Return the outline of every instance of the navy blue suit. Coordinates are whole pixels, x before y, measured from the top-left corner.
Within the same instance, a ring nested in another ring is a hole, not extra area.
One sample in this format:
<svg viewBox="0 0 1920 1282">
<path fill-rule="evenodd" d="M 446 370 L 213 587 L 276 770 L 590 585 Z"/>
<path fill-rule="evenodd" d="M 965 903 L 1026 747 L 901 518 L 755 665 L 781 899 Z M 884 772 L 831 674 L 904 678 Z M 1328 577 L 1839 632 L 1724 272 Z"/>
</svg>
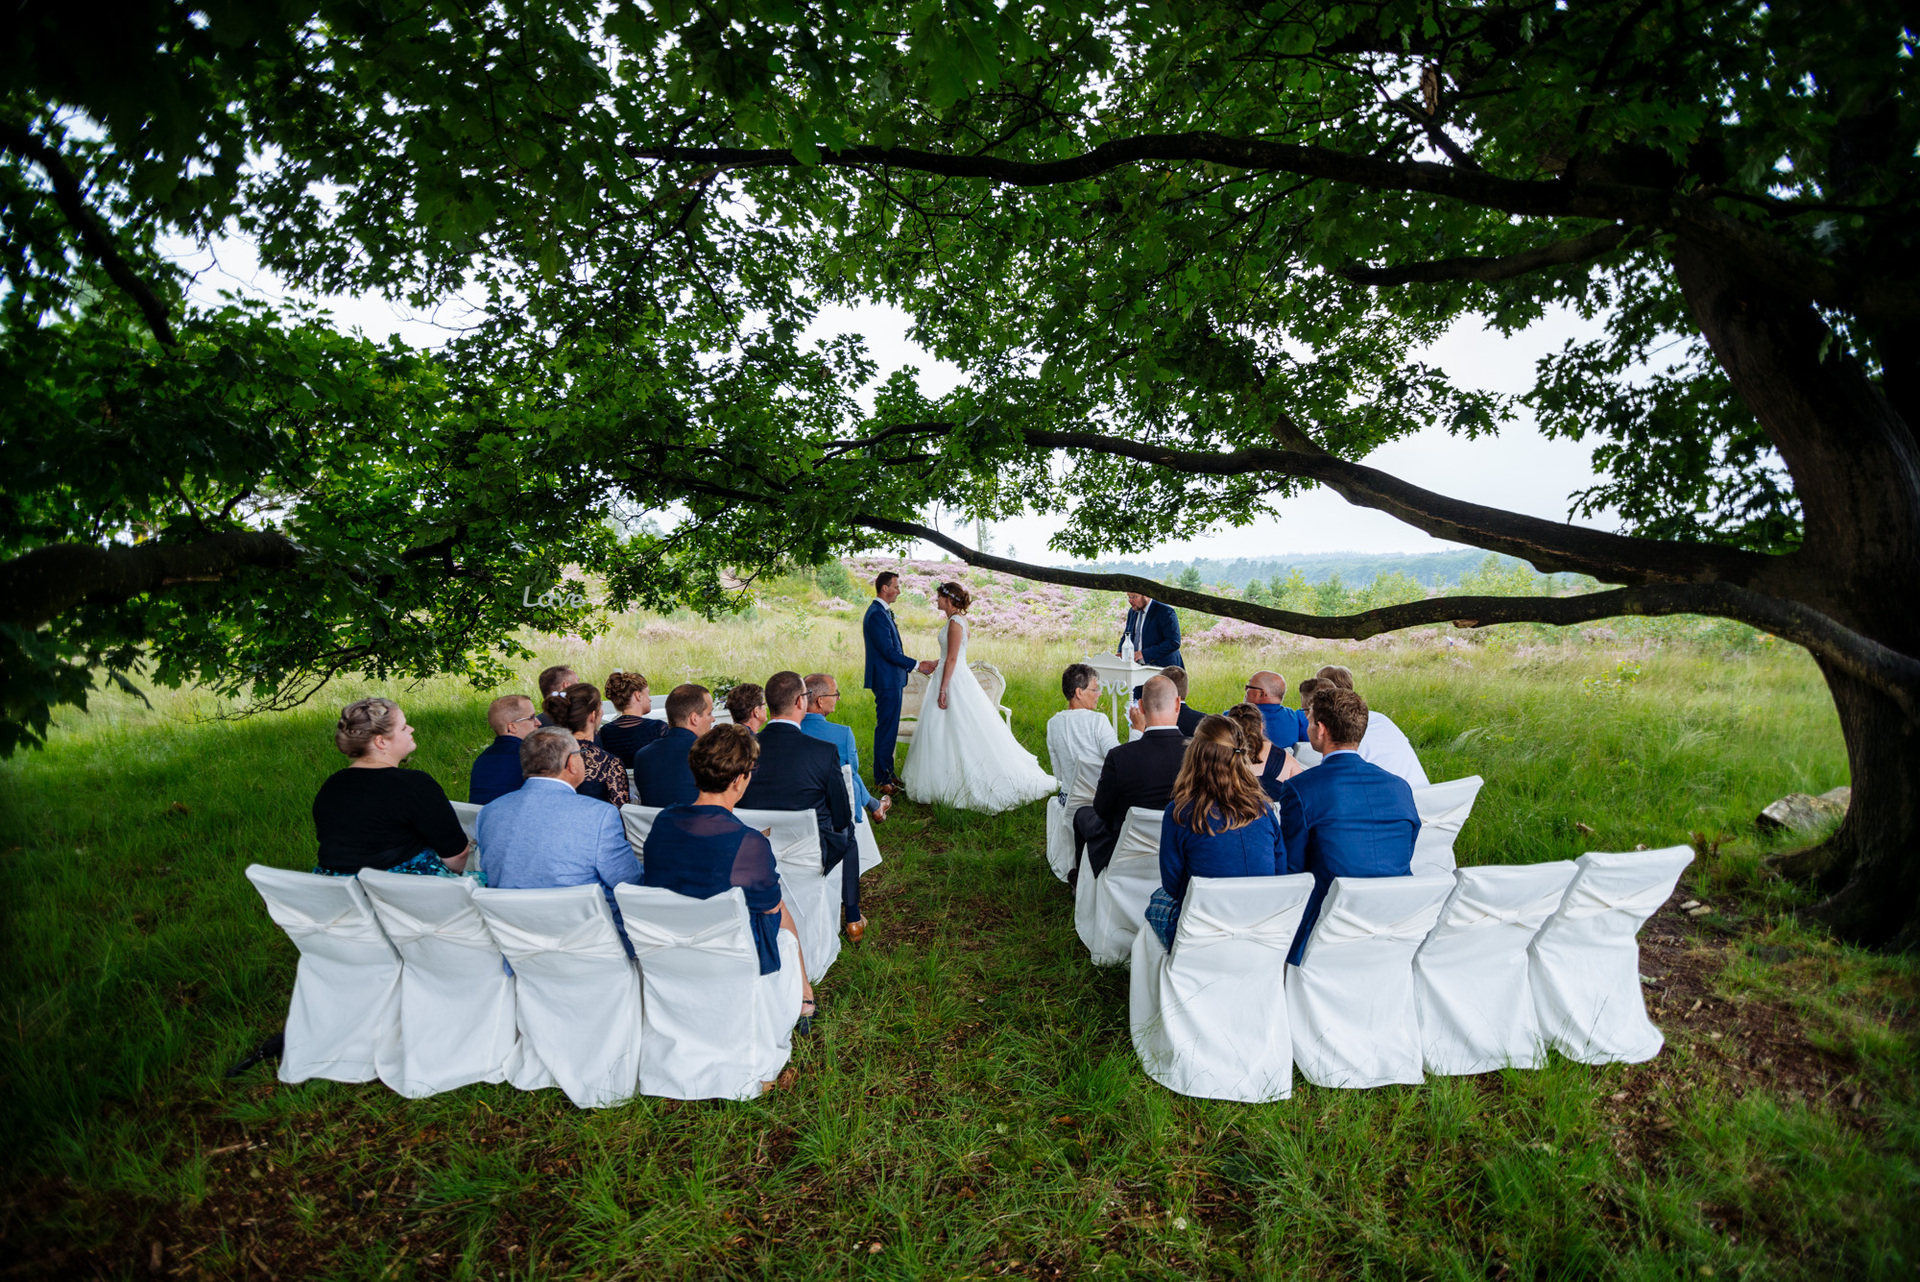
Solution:
<svg viewBox="0 0 1920 1282">
<path fill-rule="evenodd" d="M 470 773 L 469 803 L 484 805 L 502 796 L 520 790 L 524 779 L 519 758 L 521 738 L 500 734 L 474 761 Z"/>
<path fill-rule="evenodd" d="M 1349 751 L 1329 756 L 1280 785 L 1281 830 L 1287 854 L 1285 873 L 1310 872 L 1316 881 L 1289 956 L 1290 962 L 1297 964 L 1333 878 L 1407 876 L 1420 822 L 1408 783 Z"/>
<path fill-rule="evenodd" d="M 918 662 L 905 654 L 896 622 L 886 603 L 876 598 L 869 606 L 862 624 L 866 658 L 864 686 L 874 692 L 876 715 L 872 768 L 876 785 L 892 782 L 903 691 Z"/>
<path fill-rule="evenodd" d="M 1129 658 L 1135 648 L 1143 655 L 1143 662 L 1156 667 L 1185 666 L 1180 650 L 1181 634 L 1177 615 L 1172 607 L 1158 600 L 1149 600 L 1142 620 L 1140 611 L 1130 608 L 1126 617 L 1121 644 L 1116 652 Z M 1135 636 L 1137 644 L 1129 647 L 1127 639 Z"/>
<path fill-rule="evenodd" d="M 638 804 L 654 808 L 692 804 L 699 792 L 688 765 L 689 752 L 699 737 L 689 728 L 669 726 L 665 733 L 634 755 L 633 767 Z"/>
<path fill-rule="evenodd" d="M 840 756 L 833 744 L 811 737 L 790 721 L 772 720 L 757 733 L 761 751 L 754 773 L 737 807 L 750 810 L 813 811 L 817 814 L 824 871 L 842 867 L 842 896 L 848 922 L 859 920 L 859 861 L 854 843 L 852 803 L 840 774 Z"/>
</svg>

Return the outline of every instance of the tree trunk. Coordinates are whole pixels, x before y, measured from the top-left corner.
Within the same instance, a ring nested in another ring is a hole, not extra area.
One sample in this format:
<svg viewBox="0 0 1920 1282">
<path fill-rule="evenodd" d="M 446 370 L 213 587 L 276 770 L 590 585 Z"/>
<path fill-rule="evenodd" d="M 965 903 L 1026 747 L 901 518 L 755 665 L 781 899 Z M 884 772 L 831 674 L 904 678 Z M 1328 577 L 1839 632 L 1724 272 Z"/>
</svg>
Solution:
<svg viewBox="0 0 1920 1282">
<path fill-rule="evenodd" d="M 1852 792 L 1845 820 L 1829 840 L 1816 847 L 1779 858 L 1772 865 L 1786 876 L 1814 881 L 1828 896 L 1806 913 L 1849 942 L 1904 951 L 1920 950 L 1920 726 L 1905 717 L 1882 693 L 1822 664 L 1837 709 L 1848 753 Z"/>
</svg>

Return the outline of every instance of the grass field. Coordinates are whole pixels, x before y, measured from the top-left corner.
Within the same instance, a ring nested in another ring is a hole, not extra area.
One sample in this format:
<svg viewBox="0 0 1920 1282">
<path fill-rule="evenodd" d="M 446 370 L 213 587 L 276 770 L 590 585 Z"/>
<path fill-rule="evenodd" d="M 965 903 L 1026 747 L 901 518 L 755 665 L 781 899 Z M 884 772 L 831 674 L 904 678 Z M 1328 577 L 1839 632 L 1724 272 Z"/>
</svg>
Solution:
<svg viewBox="0 0 1920 1282">
<path fill-rule="evenodd" d="M 1572 1064 L 1359 1093 L 1297 1085 L 1291 1102 L 1250 1107 L 1176 1097 L 1143 1077 L 1126 1036 L 1126 973 L 1092 969 L 1073 933 L 1069 895 L 1045 868 L 1040 807 L 991 818 L 905 805 L 880 832 L 887 863 L 867 881 L 872 931 L 821 984 L 822 1018 L 786 1087 L 753 1104 L 644 1100 L 598 1113 L 498 1086 L 409 1102 L 378 1085 L 280 1084 L 263 1068 L 229 1080 L 223 1070 L 282 1021 L 296 955 L 240 874 L 246 864 L 311 865 L 310 797 L 340 761 L 329 740 L 335 709 L 367 690 L 340 687 L 326 705 L 236 722 L 204 719 L 226 706 L 201 693 L 108 701 L 68 718 L 48 749 L 0 766 L 0 861 L 6 986 L 0 1277 L 1127 1277 L 1628 1278 L 1913 1277 L 1920 1258 L 1915 1012 L 1920 966 L 1838 947 L 1791 921 L 1797 892 L 1761 873 L 1752 816 L 1775 796 L 1847 781 L 1837 723 L 1811 662 L 1786 648 L 1553 642 L 1529 633 L 1456 647 L 1441 642 L 1190 651 L 1196 706 L 1221 708 L 1256 666 L 1300 677 L 1325 660 L 1354 666 L 1364 693 L 1408 731 L 1434 780 L 1479 772 L 1488 782 L 1456 849 L 1462 863 L 1527 862 L 1704 837 L 1708 849 L 1682 887 L 1714 908 L 1698 920 L 1664 908 L 1643 935 L 1649 1001 L 1669 1045 L 1651 1064 L 1594 1069 Z M 734 622 L 636 621 L 593 643 L 551 638 L 538 648 L 596 681 L 615 666 L 645 670 L 659 692 L 683 678 L 826 666 L 856 691 L 861 650 L 853 623 L 789 607 Z M 438 683 L 396 694 L 419 731 L 419 764 L 464 798 L 467 762 L 486 741 L 483 692 Z M 1072 645 L 986 638 L 975 649 L 1007 670 L 1016 731 L 1038 753 Z M 841 709 L 866 743 L 872 705 L 854 696 Z"/>
</svg>

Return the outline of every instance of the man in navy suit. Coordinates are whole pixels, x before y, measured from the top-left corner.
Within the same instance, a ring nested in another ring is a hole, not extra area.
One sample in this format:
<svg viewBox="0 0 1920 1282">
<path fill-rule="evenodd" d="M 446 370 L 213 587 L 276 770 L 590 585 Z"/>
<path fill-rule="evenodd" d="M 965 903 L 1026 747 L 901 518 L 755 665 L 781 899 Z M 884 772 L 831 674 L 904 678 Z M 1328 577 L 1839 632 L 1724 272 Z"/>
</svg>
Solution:
<svg viewBox="0 0 1920 1282">
<path fill-rule="evenodd" d="M 801 729 L 808 703 L 805 683 L 798 673 L 785 671 L 774 674 L 765 684 L 769 720 L 759 732 L 760 755 L 751 780 L 737 805 L 750 810 L 813 811 L 817 814 L 824 872 L 841 867 L 843 910 L 849 939 L 858 942 L 867 927 L 859 906 L 859 863 L 853 830 L 853 808 L 840 771 L 840 757 L 834 745 L 808 735 Z"/>
<path fill-rule="evenodd" d="M 898 574 L 884 570 L 875 579 L 876 600 L 870 604 L 862 623 L 866 657 L 864 686 L 874 692 L 876 717 L 874 734 L 873 771 L 876 790 L 890 796 L 895 790 L 894 765 L 903 690 L 912 671 L 931 673 L 935 665 L 933 660 L 917 661 L 905 655 L 898 627 L 890 607 L 901 592 Z"/>
<path fill-rule="evenodd" d="M 713 725 L 713 703 L 710 690 L 697 684 L 682 684 L 670 692 L 665 702 L 668 724 L 666 732 L 635 754 L 633 768 L 638 805 L 655 808 L 692 803 L 699 792 L 687 762 L 693 744 Z"/>
<path fill-rule="evenodd" d="M 523 695 L 507 695 L 493 700 L 488 710 L 488 720 L 496 736 L 493 742 L 478 755 L 470 770 L 469 802 L 484 806 L 499 797 L 521 789 L 523 778 L 519 753 L 523 737 L 539 727 L 531 699 Z"/>
<path fill-rule="evenodd" d="M 1356 751 L 1366 731 L 1368 710 L 1362 697 L 1351 691 L 1322 685 L 1309 700 L 1308 743 L 1323 756 L 1319 764 L 1288 779 L 1280 787 L 1281 825 L 1288 873 L 1310 872 L 1315 883 L 1288 960 L 1297 965 L 1333 878 L 1407 876 L 1420 822 L 1407 781 L 1362 759 Z"/>
<path fill-rule="evenodd" d="M 1136 592 L 1128 592 L 1129 608 L 1121 638 L 1115 653 L 1124 657 L 1131 655 L 1133 662 L 1161 667 L 1176 666 L 1184 667 L 1184 660 L 1180 652 L 1181 634 L 1177 615 L 1171 606 Z M 1141 690 L 1136 686 L 1132 696 L 1139 699 Z"/>
</svg>

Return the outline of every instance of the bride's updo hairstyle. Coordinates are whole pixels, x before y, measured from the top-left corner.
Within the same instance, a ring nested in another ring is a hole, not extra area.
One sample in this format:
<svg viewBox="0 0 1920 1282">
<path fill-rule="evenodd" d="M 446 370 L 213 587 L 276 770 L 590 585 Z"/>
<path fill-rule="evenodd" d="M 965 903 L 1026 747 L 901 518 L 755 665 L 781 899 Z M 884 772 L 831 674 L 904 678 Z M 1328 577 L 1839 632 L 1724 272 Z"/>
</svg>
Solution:
<svg viewBox="0 0 1920 1282">
<path fill-rule="evenodd" d="M 969 608 L 972 600 L 971 595 L 960 583 L 951 581 L 943 584 L 938 588 L 936 596 L 947 598 L 958 612 L 964 612 Z"/>
<path fill-rule="evenodd" d="M 1192 831 L 1210 835 L 1245 826 L 1269 811 L 1269 800 L 1253 774 L 1245 768 L 1246 741 L 1239 727 L 1227 716 L 1212 713 L 1199 721 L 1173 788 L 1171 820 Z"/>
</svg>

